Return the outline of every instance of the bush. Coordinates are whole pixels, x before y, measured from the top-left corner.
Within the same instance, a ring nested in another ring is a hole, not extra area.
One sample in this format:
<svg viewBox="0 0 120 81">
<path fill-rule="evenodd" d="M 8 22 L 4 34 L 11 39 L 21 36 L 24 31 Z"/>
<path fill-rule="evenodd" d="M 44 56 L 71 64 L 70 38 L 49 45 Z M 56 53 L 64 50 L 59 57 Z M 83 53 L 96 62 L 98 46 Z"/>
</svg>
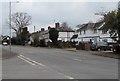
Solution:
<svg viewBox="0 0 120 81">
<path fill-rule="evenodd" d="M 41 41 L 40 39 L 40 47 L 46 47 L 45 40 L 46 39 L 42 39 Z"/>
<path fill-rule="evenodd" d="M 35 38 L 33 43 L 33 47 L 34 45 L 35 47 L 40 46 L 40 42 L 38 38 Z"/>
<path fill-rule="evenodd" d="M 11 38 L 11 44 L 16 45 L 17 45 L 17 41 L 18 39 L 16 37 L 12 37 L 14 38 Z"/>
</svg>

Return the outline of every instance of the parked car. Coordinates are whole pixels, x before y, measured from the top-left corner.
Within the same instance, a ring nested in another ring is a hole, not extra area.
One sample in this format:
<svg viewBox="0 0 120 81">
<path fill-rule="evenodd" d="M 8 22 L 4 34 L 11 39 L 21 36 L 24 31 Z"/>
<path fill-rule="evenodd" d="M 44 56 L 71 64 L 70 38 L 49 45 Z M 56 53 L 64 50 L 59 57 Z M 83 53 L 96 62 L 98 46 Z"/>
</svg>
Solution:
<svg viewBox="0 0 120 81">
<path fill-rule="evenodd" d="M 97 43 L 93 43 L 91 46 L 91 50 L 95 51 L 94 50 L 100 51 L 103 50 L 105 51 L 108 50 L 112 50 L 112 46 L 110 44 L 109 46 L 107 42 L 99 42 Z"/>
<path fill-rule="evenodd" d="M 6 42 L 1 43 L 4 45 L 8 45 L 8 43 Z"/>
<path fill-rule="evenodd" d="M 114 44 L 113 45 L 113 52 L 118 53 L 116 54 L 120 54 L 120 44 L 116 44 L 118 43 Z"/>
</svg>

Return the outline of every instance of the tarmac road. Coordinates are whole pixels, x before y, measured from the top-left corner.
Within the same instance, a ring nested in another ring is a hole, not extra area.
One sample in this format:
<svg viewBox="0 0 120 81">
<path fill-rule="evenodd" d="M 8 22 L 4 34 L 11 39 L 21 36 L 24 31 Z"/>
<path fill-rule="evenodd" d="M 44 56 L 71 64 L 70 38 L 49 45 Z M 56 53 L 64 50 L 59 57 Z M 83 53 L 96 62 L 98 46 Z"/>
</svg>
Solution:
<svg viewBox="0 0 120 81">
<path fill-rule="evenodd" d="M 118 60 L 116 59 L 103 57 L 91 55 L 89 51 L 78 51 L 74 52 L 70 51 L 67 51 L 63 49 L 49 48 L 32 47 L 26 46 L 12 46 L 12 51 L 20 55 L 15 56 L 12 58 L 4 59 L 2 63 L 4 64 L 2 65 L 3 71 L 3 79 L 118 79 Z M 2 47 L 6 50 L 9 50 L 9 46 L 4 46 Z"/>
</svg>

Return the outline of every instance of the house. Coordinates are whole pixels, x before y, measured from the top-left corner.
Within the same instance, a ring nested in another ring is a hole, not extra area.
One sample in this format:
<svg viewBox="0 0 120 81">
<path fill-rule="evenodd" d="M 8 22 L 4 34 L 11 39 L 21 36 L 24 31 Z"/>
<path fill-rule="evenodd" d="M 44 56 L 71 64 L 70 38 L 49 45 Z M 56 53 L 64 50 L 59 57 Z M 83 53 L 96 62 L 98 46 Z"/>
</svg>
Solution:
<svg viewBox="0 0 120 81">
<path fill-rule="evenodd" d="M 35 32 L 31 34 L 30 33 L 29 40 L 28 44 L 29 44 L 33 43 L 35 39 L 36 39 L 40 40 L 44 38 L 43 37 L 39 32 Z"/>
<path fill-rule="evenodd" d="M 59 23 L 55 23 L 55 28 L 59 31 L 59 35 L 58 40 L 65 41 L 71 41 L 72 36 L 75 35 L 75 31 L 72 29 L 68 27 L 61 27 Z"/>
<path fill-rule="evenodd" d="M 78 34 L 78 38 L 75 40 L 78 40 L 80 42 L 95 42 L 95 43 L 99 41 L 113 42 L 113 41 L 110 37 L 109 31 L 107 31 L 103 30 L 103 25 L 105 24 L 103 20 L 101 20 L 95 23 L 90 22 L 85 24 L 83 24 L 79 26 L 80 28 L 76 30 L 77 34 Z"/>
<path fill-rule="evenodd" d="M 71 39 L 75 33 L 75 31 L 70 28 L 66 27 L 62 27 L 61 28 L 60 23 L 55 23 L 55 27 L 50 27 L 49 25 L 47 30 L 46 30 L 43 28 L 41 28 L 41 30 L 37 32 L 34 32 L 30 34 L 29 39 L 30 40 L 29 43 L 30 44 L 35 41 L 34 40 L 36 37 L 39 41 L 40 40 L 44 39 L 46 43 L 47 46 L 47 42 L 50 41 L 51 43 L 51 40 L 49 38 L 49 31 L 51 28 L 55 28 L 59 31 L 59 35 L 58 40 L 63 41 L 71 41 Z"/>
</svg>

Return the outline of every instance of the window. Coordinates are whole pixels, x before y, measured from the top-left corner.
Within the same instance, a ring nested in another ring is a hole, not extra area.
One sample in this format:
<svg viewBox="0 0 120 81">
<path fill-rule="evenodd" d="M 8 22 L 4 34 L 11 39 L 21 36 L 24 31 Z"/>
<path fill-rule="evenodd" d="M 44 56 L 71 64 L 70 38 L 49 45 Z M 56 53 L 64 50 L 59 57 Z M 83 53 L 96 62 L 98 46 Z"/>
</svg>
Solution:
<svg viewBox="0 0 120 81">
<path fill-rule="evenodd" d="M 80 31 L 80 35 L 82 35 L 81 30 Z"/>
<path fill-rule="evenodd" d="M 102 34 L 107 34 L 107 31 L 106 30 L 102 30 Z"/>
<path fill-rule="evenodd" d="M 98 33 L 97 32 L 97 29 L 94 29 L 94 34 Z"/>
<path fill-rule="evenodd" d="M 86 30 L 84 30 L 84 34 L 86 34 Z"/>
</svg>

